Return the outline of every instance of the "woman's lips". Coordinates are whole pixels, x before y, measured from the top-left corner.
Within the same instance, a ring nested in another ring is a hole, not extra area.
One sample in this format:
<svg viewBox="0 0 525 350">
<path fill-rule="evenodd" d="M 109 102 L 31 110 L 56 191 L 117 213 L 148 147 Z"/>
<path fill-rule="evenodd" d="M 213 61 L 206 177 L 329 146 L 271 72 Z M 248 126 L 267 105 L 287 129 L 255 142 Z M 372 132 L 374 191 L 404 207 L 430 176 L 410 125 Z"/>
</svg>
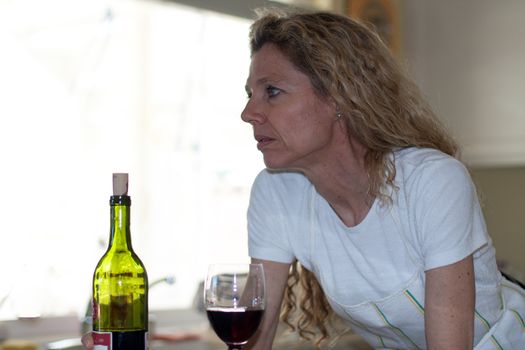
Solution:
<svg viewBox="0 0 525 350">
<path fill-rule="evenodd" d="M 255 138 L 257 142 L 257 147 L 260 151 L 261 150 L 267 146 L 269 144 L 275 140 L 275 139 L 266 136 L 260 135 L 256 135 Z"/>
</svg>

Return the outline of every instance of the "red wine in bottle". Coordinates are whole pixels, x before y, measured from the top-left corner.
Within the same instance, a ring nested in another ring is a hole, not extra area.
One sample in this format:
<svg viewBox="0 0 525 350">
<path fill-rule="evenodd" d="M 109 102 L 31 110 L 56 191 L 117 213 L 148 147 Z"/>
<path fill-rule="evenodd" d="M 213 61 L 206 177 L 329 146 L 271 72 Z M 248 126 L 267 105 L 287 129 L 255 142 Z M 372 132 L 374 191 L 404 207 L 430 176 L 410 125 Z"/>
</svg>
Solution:
<svg viewBox="0 0 525 350">
<path fill-rule="evenodd" d="M 146 270 L 143 264 L 132 248 L 130 230 L 130 212 L 131 200 L 128 194 L 128 174 L 116 173 L 113 177 L 113 194 L 110 198 L 110 237 L 108 249 L 97 264 L 93 277 L 93 337 L 96 350 L 143 350 L 148 349 L 148 282 Z"/>
</svg>

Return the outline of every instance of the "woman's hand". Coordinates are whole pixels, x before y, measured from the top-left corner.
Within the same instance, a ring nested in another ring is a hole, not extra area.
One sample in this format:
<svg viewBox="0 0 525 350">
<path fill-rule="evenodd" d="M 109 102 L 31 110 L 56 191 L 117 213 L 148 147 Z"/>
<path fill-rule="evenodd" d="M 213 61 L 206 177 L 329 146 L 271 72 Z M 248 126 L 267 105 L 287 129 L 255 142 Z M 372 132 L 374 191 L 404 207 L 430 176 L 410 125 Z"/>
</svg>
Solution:
<svg viewBox="0 0 525 350">
<path fill-rule="evenodd" d="M 461 349 L 472 349 L 473 344 L 475 298 L 475 281 L 472 254 L 458 262 L 426 271 L 425 296 L 425 332 L 428 349 L 446 349 L 450 350 Z"/>
<path fill-rule="evenodd" d="M 92 350 L 94 346 L 93 339 L 91 335 L 91 333 L 87 333 L 83 335 L 81 339 L 82 343 L 87 350 Z"/>
</svg>

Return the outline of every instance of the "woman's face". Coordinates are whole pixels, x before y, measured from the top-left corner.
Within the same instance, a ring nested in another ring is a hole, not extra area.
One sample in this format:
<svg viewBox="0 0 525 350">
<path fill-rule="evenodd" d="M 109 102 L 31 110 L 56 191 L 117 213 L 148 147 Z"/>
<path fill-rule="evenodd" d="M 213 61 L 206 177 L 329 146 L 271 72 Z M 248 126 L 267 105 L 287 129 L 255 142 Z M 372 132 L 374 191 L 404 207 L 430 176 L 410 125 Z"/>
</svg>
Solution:
<svg viewBox="0 0 525 350">
<path fill-rule="evenodd" d="M 258 149 L 263 153 L 265 163 L 268 168 L 275 169 L 287 169 L 304 170 L 321 163 L 330 153 L 335 144 L 333 134 L 337 125 L 335 106 L 327 101 L 318 97 L 307 75 L 297 70 L 291 62 L 285 57 L 274 44 L 266 44 L 252 56 L 249 76 L 246 85 L 247 94 L 249 99 L 241 115 L 242 120 L 252 125 Z"/>
</svg>

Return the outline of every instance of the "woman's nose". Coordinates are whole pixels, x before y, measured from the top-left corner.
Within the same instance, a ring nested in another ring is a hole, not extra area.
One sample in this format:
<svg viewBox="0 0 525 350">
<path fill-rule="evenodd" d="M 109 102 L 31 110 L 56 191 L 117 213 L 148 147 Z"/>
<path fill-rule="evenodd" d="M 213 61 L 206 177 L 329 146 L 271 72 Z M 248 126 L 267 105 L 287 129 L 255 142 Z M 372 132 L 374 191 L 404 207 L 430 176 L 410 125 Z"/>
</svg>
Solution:
<svg viewBox="0 0 525 350">
<path fill-rule="evenodd" d="M 262 112 L 256 105 L 252 100 L 249 100 L 246 105 L 244 109 L 241 113 L 241 119 L 245 122 L 251 124 L 258 123 L 262 123 L 264 120 L 264 115 Z"/>
</svg>

